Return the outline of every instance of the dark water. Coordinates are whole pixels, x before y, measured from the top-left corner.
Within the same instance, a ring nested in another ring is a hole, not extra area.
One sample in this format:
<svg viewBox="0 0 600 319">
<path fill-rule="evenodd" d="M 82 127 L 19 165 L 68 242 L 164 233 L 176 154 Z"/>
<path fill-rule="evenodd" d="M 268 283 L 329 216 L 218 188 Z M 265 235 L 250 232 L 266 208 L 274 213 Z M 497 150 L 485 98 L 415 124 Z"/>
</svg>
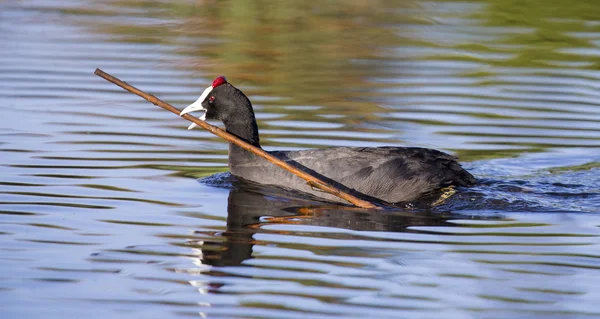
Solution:
<svg viewBox="0 0 600 319">
<path fill-rule="evenodd" d="M 600 179 L 600 12 L 594 2 L 552 1 L 331 1 L 325 2 L 116 0 L 112 1 L 0 1 L 0 318 L 157 318 L 184 317 L 231 318 L 600 318 Z M 338 146 L 412 145 L 437 148 L 455 153 L 482 182 L 476 187 L 459 193 L 433 209 L 374 212 L 337 208 L 280 190 L 240 184 L 227 175 L 226 144 L 202 130 L 186 131 L 186 122 L 92 75 L 97 66 L 181 108 L 196 98 L 215 76 L 224 74 L 254 101 L 263 143 L 268 149 L 293 149 Z"/>
</svg>

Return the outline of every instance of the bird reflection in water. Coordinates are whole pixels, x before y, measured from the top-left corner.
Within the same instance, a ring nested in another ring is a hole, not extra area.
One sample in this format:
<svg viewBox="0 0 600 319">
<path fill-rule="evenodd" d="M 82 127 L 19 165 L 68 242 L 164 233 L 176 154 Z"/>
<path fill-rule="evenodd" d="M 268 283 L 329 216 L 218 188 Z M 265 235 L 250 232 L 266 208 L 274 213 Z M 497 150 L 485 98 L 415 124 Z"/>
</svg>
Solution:
<svg viewBox="0 0 600 319">
<path fill-rule="evenodd" d="M 194 248 L 195 260 L 198 272 L 211 277 L 229 277 L 231 273 L 223 271 L 222 267 L 235 266 L 243 266 L 246 260 L 253 258 L 253 249 L 255 245 L 265 245 L 269 244 L 255 239 L 253 235 L 263 233 L 268 234 L 297 235 L 287 230 L 264 229 L 264 225 L 290 224 L 327 227 L 360 231 L 405 232 L 423 232 L 410 227 L 415 226 L 456 226 L 447 219 L 465 218 L 465 216 L 432 210 L 430 203 L 423 204 L 423 209 L 417 204 L 410 208 L 393 210 L 368 210 L 325 203 L 314 199 L 307 195 L 272 187 L 234 180 L 230 186 L 226 230 L 220 233 L 211 233 L 209 237 L 215 239 L 191 240 L 187 243 Z M 216 280 L 196 280 L 189 282 L 203 292 L 215 292 L 225 284 Z M 355 239 L 360 237 L 356 234 L 340 232 L 336 234 L 336 239 Z M 197 235 L 206 236 L 205 232 L 197 231 Z M 311 233 L 312 237 L 319 236 L 319 233 Z M 325 237 L 331 233 L 323 233 Z"/>
</svg>

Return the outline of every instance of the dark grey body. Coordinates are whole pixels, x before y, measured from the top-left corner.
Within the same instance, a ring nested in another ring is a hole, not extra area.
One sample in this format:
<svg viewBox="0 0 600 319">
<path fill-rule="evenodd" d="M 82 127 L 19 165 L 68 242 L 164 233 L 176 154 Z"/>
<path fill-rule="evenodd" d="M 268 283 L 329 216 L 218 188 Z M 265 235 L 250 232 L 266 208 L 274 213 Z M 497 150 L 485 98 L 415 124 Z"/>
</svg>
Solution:
<svg viewBox="0 0 600 319">
<path fill-rule="evenodd" d="M 286 161 L 294 166 L 326 180 L 337 187 L 350 192 L 359 197 L 366 198 L 375 198 L 390 203 L 406 202 L 413 201 L 428 193 L 450 185 L 469 186 L 475 182 L 474 177 L 460 166 L 454 157 L 442 152 L 430 149 L 393 147 L 365 148 L 336 147 L 324 149 L 282 152 L 270 152 L 278 158 Z M 334 201 L 341 201 L 338 197 L 313 189 L 302 179 L 242 149 L 231 145 L 229 163 L 232 174 L 254 182 L 295 189 Z"/>
<path fill-rule="evenodd" d="M 384 147 L 376 148 L 358 148 L 341 147 L 315 150 L 271 152 L 272 154 L 296 167 L 314 175 L 333 185 L 362 199 L 383 201 L 393 203 L 412 201 L 428 193 L 450 185 L 469 186 L 475 182 L 475 178 L 460 166 L 454 157 L 436 150 L 421 148 Z M 227 131 L 260 148 L 258 129 L 251 103 L 243 93 L 227 82 L 214 88 L 201 104 L 206 110 L 206 118 L 219 120 L 224 123 Z M 334 201 L 341 201 L 337 197 L 311 188 L 302 179 L 247 151 L 230 144 L 229 155 L 229 166 L 232 174 L 257 183 L 280 186 L 301 191 Z"/>
</svg>

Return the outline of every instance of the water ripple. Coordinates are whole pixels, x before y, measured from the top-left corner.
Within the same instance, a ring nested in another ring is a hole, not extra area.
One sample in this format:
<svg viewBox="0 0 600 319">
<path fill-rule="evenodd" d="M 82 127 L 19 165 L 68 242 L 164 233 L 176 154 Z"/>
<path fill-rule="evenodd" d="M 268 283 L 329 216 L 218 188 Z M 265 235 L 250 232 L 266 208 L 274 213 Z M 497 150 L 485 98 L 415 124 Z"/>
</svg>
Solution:
<svg viewBox="0 0 600 319">
<path fill-rule="evenodd" d="M 186 316 L 216 318 L 432 318 L 444 311 L 444 318 L 599 318 L 600 222 L 600 180 L 600 110 L 598 100 L 600 31 L 594 3 L 525 2 L 516 10 L 500 1 L 334 2 L 325 4 L 227 1 L 215 4 L 157 1 L 26 1 L 2 3 L 0 9 L 0 119 L 0 294 L 5 303 L 0 313 L 5 317 L 95 317 L 163 317 Z M 204 131 L 185 131 L 185 122 L 92 75 L 97 66 L 181 108 L 193 101 L 216 75 L 224 74 L 253 101 L 264 147 L 269 150 L 340 146 L 403 145 L 440 148 L 459 156 L 481 182 L 431 209 L 416 203 L 401 210 L 376 212 L 329 206 L 306 195 L 241 182 L 227 172 L 227 144 Z"/>
</svg>

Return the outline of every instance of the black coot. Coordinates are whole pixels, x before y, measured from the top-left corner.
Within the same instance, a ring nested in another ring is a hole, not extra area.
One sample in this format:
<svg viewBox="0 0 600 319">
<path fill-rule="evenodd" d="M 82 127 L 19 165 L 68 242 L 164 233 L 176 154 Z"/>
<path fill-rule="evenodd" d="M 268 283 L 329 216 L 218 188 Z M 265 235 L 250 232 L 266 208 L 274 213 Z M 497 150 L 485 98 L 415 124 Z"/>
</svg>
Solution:
<svg viewBox="0 0 600 319">
<path fill-rule="evenodd" d="M 337 147 L 322 149 L 295 151 L 276 151 L 271 154 L 303 170 L 319 177 L 339 188 L 363 199 L 384 201 L 390 203 L 410 202 L 439 189 L 450 186 L 469 186 L 475 183 L 475 178 L 460 165 L 455 157 L 433 149 L 410 147 Z M 260 147 L 258 129 L 251 102 L 243 93 L 228 82 L 224 76 L 215 79 L 212 85 L 205 90 L 197 101 L 184 109 L 181 114 L 202 110 L 206 112 L 199 118 L 219 120 L 223 122 L 227 131 L 255 146 Z M 232 174 L 247 180 L 263 184 L 276 185 L 309 193 L 329 200 L 341 201 L 336 197 L 312 188 L 302 179 L 231 143 L 229 149 L 229 166 Z M 196 125 L 192 124 L 189 129 Z"/>
</svg>

